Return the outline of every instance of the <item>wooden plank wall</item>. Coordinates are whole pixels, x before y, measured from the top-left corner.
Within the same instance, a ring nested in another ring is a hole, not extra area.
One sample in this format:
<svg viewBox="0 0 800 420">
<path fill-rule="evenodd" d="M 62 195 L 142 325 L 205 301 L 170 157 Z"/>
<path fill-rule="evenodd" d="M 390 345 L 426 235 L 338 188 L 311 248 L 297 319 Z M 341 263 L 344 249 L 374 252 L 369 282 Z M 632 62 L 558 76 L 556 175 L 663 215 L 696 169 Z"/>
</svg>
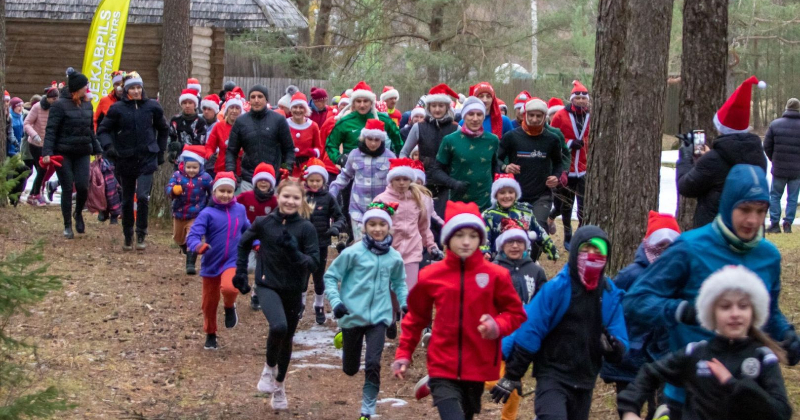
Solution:
<svg viewBox="0 0 800 420">
<path fill-rule="evenodd" d="M 90 22 L 83 22 L 9 19 L 6 24 L 7 36 L 6 87 L 11 94 L 27 100 L 34 94 L 40 94 L 53 80 L 66 81 L 65 70 L 71 66 L 80 70 L 82 65 L 86 39 L 90 28 Z M 161 54 L 161 29 L 159 25 L 127 25 L 121 68 L 125 70 L 137 70 L 143 78 L 150 96 L 155 97 L 158 84 L 158 66 Z"/>
<path fill-rule="evenodd" d="M 211 72 L 211 64 L 210 60 L 213 41 L 212 37 L 213 31 L 211 28 L 193 27 L 192 50 L 191 58 L 192 60 L 192 67 L 190 73 L 191 77 L 197 78 L 203 88 L 201 94 L 203 97 L 210 94 Z"/>
<path fill-rule="evenodd" d="M 211 88 L 210 92 L 220 92 L 224 83 L 225 67 L 225 46 L 226 34 L 224 29 L 220 28 L 214 28 L 212 38 L 213 42 L 212 42 L 210 62 L 211 66 L 211 73 L 210 77 L 211 81 Z"/>
</svg>

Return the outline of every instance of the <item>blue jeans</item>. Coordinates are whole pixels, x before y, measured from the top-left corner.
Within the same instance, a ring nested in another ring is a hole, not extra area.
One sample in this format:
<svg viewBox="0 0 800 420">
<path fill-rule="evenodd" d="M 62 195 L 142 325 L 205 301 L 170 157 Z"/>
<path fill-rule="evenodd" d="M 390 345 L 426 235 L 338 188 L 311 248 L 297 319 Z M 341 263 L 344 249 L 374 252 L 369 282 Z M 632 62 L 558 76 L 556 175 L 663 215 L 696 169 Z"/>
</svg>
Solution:
<svg viewBox="0 0 800 420">
<path fill-rule="evenodd" d="M 778 224 L 781 214 L 780 200 L 783 194 L 784 190 L 787 190 L 787 202 L 784 220 L 790 224 L 794 222 L 798 201 L 798 195 L 800 192 L 800 178 L 789 179 L 773 177 L 772 186 L 770 194 L 770 206 L 769 210 L 771 223 Z"/>
</svg>

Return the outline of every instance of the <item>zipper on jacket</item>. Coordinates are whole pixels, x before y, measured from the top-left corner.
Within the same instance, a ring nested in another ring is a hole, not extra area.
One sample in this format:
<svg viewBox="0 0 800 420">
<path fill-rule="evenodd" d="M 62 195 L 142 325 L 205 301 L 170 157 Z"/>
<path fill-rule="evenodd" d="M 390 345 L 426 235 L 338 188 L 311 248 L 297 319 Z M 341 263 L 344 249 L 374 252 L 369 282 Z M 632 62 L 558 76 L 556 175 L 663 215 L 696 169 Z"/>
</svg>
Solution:
<svg viewBox="0 0 800 420">
<path fill-rule="evenodd" d="M 460 285 L 460 292 L 459 315 L 458 344 L 458 356 L 457 379 L 461 381 L 462 363 L 463 341 L 463 326 L 464 300 L 465 288 L 464 290 L 465 282 L 465 261 L 461 258 Z"/>
</svg>

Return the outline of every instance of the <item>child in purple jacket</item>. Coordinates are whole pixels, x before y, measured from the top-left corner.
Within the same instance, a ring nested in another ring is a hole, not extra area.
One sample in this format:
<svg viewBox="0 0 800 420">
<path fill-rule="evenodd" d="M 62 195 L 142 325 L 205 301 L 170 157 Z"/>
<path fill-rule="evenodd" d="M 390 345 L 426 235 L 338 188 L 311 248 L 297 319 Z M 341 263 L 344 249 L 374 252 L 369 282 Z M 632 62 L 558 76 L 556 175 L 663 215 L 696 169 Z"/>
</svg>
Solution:
<svg viewBox="0 0 800 420">
<path fill-rule="evenodd" d="M 211 176 L 203 171 L 205 150 L 202 146 L 185 146 L 179 160 L 179 170 L 175 171 L 165 189 L 167 196 L 173 200 L 172 206 L 173 218 L 173 239 L 186 256 L 186 274 L 195 275 L 197 254 L 186 247 L 186 239 L 194 221 L 202 210 L 206 207 L 211 191 L 212 180 Z"/>
<path fill-rule="evenodd" d="M 216 320 L 217 309 L 221 293 L 224 301 L 225 315 L 225 326 L 230 329 L 237 325 L 238 317 L 235 307 L 235 301 L 239 293 L 232 282 L 236 269 L 237 249 L 241 236 L 250 226 L 244 206 L 236 202 L 234 191 L 236 186 L 235 175 L 231 172 L 219 172 L 216 177 L 213 185 L 212 202 L 209 206 L 202 210 L 191 227 L 187 240 L 187 248 L 197 254 L 203 255 L 200 273 L 203 279 L 202 308 L 204 319 L 204 327 L 207 337 L 204 348 L 210 350 L 217 350 L 216 333 L 217 329 Z"/>
</svg>

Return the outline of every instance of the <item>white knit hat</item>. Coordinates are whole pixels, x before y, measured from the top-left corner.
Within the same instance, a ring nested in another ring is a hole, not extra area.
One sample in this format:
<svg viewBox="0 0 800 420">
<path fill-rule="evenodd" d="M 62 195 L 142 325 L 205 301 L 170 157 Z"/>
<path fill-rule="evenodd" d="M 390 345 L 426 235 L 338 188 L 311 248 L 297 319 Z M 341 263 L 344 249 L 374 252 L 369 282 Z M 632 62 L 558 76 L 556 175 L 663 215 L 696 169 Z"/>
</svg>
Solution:
<svg viewBox="0 0 800 420">
<path fill-rule="evenodd" d="M 473 96 L 471 96 L 464 101 L 463 105 L 460 112 L 461 112 L 462 118 L 467 115 L 471 111 L 481 111 L 485 116 L 486 112 L 486 108 L 484 103 L 479 99 Z"/>
<path fill-rule="evenodd" d="M 533 98 L 525 104 L 525 112 L 538 111 L 543 112 L 541 113 L 547 114 L 548 110 L 547 104 L 542 100 L 538 98 Z"/>
<path fill-rule="evenodd" d="M 509 174 L 501 174 L 499 173 L 495 175 L 494 181 L 492 185 L 490 198 L 493 205 L 497 202 L 496 196 L 499 191 L 504 188 L 509 187 L 513 188 L 516 193 L 516 199 L 519 200 L 522 195 L 520 184 L 516 180 L 513 175 Z"/>
<path fill-rule="evenodd" d="M 417 106 L 411 110 L 409 119 L 413 118 L 416 116 L 421 116 L 425 117 L 426 113 L 425 109 L 419 106 Z"/>
<path fill-rule="evenodd" d="M 769 313 L 770 296 L 763 280 L 750 270 L 743 266 L 736 266 L 730 265 L 722 268 L 711 275 L 702 284 L 695 305 L 700 323 L 705 328 L 712 331 L 716 330 L 716 322 L 714 314 L 714 304 L 725 293 L 731 291 L 739 291 L 749 296 L 753 309 L 752 326 L 759 329 L 766 323 Z"/>
</svg>

